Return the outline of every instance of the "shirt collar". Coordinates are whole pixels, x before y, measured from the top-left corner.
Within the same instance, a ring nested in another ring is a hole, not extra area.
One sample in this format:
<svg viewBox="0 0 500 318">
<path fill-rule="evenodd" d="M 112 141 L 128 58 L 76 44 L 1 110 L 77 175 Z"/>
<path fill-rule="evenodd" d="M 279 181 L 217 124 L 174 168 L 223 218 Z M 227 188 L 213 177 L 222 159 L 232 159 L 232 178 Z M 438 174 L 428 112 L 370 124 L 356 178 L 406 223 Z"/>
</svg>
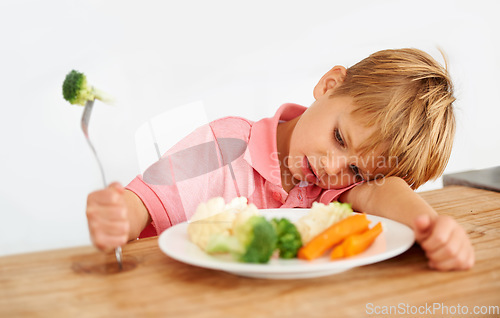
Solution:
<svg viewBox="0 0 500 318">
<path fill-rule="evenodd" d="M 251 129 L 248 145 L 248 151 L 245 158 L 260 175 L 270 182 L 281 187 L 281 177 L 279 161 L 277 150 L 277 141 L 276 137 L 277 131 L 277 126 L 280 121 L 288 121 L 297 117 L 304 113 L 307 108 L 296 104 L 288 103 L 282 105 L 277 111 L 273 117 L 262 119 L 254 123 Z"/>
</svg>

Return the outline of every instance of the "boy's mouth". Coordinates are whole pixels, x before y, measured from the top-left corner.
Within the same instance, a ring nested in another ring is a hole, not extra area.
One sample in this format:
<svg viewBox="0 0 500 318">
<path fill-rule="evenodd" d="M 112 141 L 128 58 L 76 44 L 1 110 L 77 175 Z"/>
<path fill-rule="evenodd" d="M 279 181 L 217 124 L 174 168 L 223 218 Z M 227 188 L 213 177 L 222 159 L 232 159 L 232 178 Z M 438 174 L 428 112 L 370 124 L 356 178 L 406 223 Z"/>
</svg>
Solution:
<svg viewBox="0 0 500 318">
<path fill-rule="evenodd" d="M 317 176 L 314 171 L 314 170 L 309 161 L 307 157 L 308 156 L 304 156 L 302 168 L 306 181 L 310 182 L 315 183 L 319 180 Z"/>
</svg>

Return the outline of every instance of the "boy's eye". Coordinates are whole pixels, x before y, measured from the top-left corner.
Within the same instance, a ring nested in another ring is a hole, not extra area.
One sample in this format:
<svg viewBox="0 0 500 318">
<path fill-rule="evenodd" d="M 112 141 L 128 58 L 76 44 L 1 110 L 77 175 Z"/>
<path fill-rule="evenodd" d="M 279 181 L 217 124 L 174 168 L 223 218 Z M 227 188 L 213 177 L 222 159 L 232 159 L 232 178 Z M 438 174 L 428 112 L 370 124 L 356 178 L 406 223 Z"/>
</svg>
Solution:
<svg viewBox="0 0 500 318">
<path fill-rule="evenodd" d="M 337 142 L 343 147 L 345 147 L 345 144 L 343 139 L 338 129 L 336 127 L 334 130 L 334 137 Z"/>
<path fill-rule="evenodd" d="M 354 165 L 350 164 L 349 167 L 351 170 L 355 178 L 358 182 L 363 180 L 363 177 L 360 172 L 358 167 Z"/>
</svg>

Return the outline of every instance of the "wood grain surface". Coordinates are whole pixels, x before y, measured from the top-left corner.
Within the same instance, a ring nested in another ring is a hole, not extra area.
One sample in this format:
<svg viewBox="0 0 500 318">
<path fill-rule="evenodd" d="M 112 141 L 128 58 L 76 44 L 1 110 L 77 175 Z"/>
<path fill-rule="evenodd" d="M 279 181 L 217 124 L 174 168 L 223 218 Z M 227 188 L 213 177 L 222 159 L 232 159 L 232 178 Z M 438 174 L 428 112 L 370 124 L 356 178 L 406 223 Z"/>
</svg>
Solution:
<svg viewBox="0 0 500 318">
<path fill-rule="evenodd" d="M 271 280 L 240 277 L 227 273 L 190 266 L 171 259 L 159 250 L 156 238 L 141 239 L 124 246 L 125 271 L 117 272 L 113 256 L 100 253 L 90 246 L 0 257 L 0 317 L 391 317 L 500 317 L 500 313 L 493 312 L 500 307 L 500 193 L 456 186 L 420 193 L 439 213 L 454 216 L 468 231 L 476 252 L 476 266 L 470 271 L 440 272 L 428 269 L 423 251 L 416 245 L 397 257 L 378 263 L 352 269 L 340 274 L 319 278 L 291 280 Z M 474 306 L 484 306 L 475 309 L 491 312 L 473 315 Z M 383 313 L 383 309 L 394 310 L 391 314 Z M 427 311 L 411 314 L 411 310 Z M 468 314 L 463 314 L 464 308 L 468 309 Z M 462 311 L 460 315 L 456 313 L 457 308 Z M 433 307 L 434 311 L 425 308 Z"/>
</svg>

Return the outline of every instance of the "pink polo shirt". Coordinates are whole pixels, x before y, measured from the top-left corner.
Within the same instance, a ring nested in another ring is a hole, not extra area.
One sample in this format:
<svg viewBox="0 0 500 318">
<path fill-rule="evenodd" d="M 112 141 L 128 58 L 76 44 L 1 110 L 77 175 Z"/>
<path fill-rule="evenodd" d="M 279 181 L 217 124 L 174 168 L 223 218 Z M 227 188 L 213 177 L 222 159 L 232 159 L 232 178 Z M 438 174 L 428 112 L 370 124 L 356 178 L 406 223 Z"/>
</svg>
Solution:
<svg viewBox="0 0 500 318">
<path fill-rule="evenodd" d="M 254 122 L 240 117 L 227 117 L 216 120 L 195 130 L 165 153 L 162 158 L 130 182 L 126 188 L 138 195 L 151 215 L 152 223 L 141 233 L 141 237 L 157 235 L 172 225 L 188 220 L 194 213 L 197 206 L 213 197 L 222 197 L 228 202 L 235 197 L 242 196 L 247 197 L 249 202 L 261 209 L 274 208 L 309 208 L 315 200 L 326 204 L 337 199 L 341 194 L 355 185 L 341 189 L 325 190 L 315 185 L 302 181 L 287 193 L 282 187 L 276 140 L 277 125 L 281 121 L 288 121 L 301 115 L 307 108 L 294 104 L 284 104 L 279 108 L 274 116 Z"/>
</svg>

